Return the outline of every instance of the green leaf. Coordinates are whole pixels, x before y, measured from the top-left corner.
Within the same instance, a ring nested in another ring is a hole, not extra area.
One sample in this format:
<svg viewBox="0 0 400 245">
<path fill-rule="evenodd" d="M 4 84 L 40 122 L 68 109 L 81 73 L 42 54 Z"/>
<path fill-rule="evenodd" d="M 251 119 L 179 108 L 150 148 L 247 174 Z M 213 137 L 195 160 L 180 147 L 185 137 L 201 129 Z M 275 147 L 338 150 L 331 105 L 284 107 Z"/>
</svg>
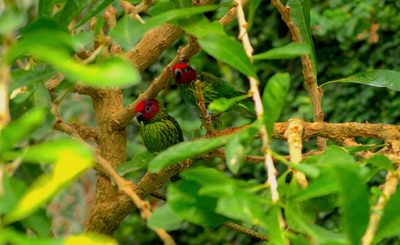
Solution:
<svg viewBox="0 0 400 245">
<path fill-rule="evenodd" d="M 336 172 L 336 178 L 338 182 L 340 197 L 340 209 L 342 213 L 342 223 L 343 229 L 351 243 L 352 244 L 359 244 L 364 233 L 368 225 L 369 219 L 369 214 L 368 193 L 363 181 L 357 172 L 347 166 L 345 162 L 334 166 L 335 174 Z"/>
<path fill-rule="evenodd" d="M 155 156 L 153 153 L 147 152 L 142 152 L 144 153 L 139 153 L 134 156 L 130 161 L 124 163 L 119 166 L 118 166 L 117 170 L 120 175 L 124 175 L 128 173 L 137 171 L 146 167 L 147 165 Z"/>
<path fill-rule="evenodd" d="M 215 227 L 221 224 L 227 220 L 221 215 L 215 213 L 215 209 L 217 204 L 217 199 L 206 196 L 199 195 L 200 185 L 194 182 L 190 181 L 181 181 L 177 183 L 170 185 L 168 188 L 167 197 L 168 195 L 168 202 L 173 211 L 179 216 L 183 219 L 192 222 L 192 223 L 208 227 Z"/>
<path fill-rule="evenodd" d="M 23 181 L 18 179 L 19 178 L 11 178 L 8 174 L 4 174 L 3 177 L 1 185 L 3 189 L 3 191 L 0 195 L 0 215 L 2 215 L 12 210 L 18 201 L 22 196 L 24 192 L 26 189 L 26 185 Z"/>
<path fill-rule="evenodd" d="M 12 91 L 17 88 L 31 84 L 37 82 L 42 82 L 47 80 L 57 73 L 54 70 L 47 66 L 38 66 L 29 70 L 20 69 L 16 69 L 11 71 L 12 82 L 10 85 L 10 91 Z"/>
<path fill-rule="evenodd" d="M 314 239 L 316 244 L 341 244 L 345 245 L 349 244 L 344 234 L 339 233 L 335 233 L 331 231 L 319 226 L 312 223 L 306 218 L 302 211 L 296 208 L 298 205 L 297 203 L 294 205 L 288 205 L 285 209 L 285 214 L 288 225 L 292 228 L 298 231 L 305 232 L 309 235 Z"/>
<path fill-rule="evenodd" d="M 29 134 L 31 134 L 38 126 L 42 124 L 46 114 L 46 111 L 42 108 L 35 108 L 28 112 L 20 118 L 12 122 L 0 131 L 0 157 L 6 151 L 10 149 L 16 145 L 19 142 L 27 138 Z"/>
<path fill-rule="evenodd" d="M 67 245 L 85 244 L 86 245 L 95 245 L 99 244 L 104 245 L 117 245 L 118 243 L 111 237 L 107 236 L 103 234 L 89 233 L 84 233 L 86 234 L 70 235 L 64 238 L 64 244 Z"/>
<path fill-rule="evenodd" d="M 154 211 L 152 215 L 147 221 L 148 226 L 153 229 L 163 229 L 167 231 L 171 231 L 179 229 L 183 221 L 180 217 L 177 216 L 169 205 L 168 203 L 158 208 Z"/>
<path fill-rule="evenodd" d="M 382 239 L 400 235 L 400 229 L 399 231 L 400 223 L 400 214 L 398 210 L 400 206 L 400 188 L 397 188 L 396 192 L 395 192 L 389 200 L 384 208 L 382 217 L 378 226 L 377 231 L 375 237 L 375 242 L 382 240 Z"/>
<path fill-rule="evenodd" d="M 283 109 L 287 94 L 289 90 L 290 82 L 290 77 L 288 73 L 278 73 L 270 78 L 264 90 L 262 97 L 263 104 L 265 109 L 264 116 L 264 121 L 266 125 L 269 137 L 272 137 L 273 129 L 273 125 L 278 119 Z"/>
<path fill-rule="evenodd" d="M 152 16 L 158 15 L 165 12 L 169 11 L 175 8 L 175 4 L 170 0 L 160 0 L 158 1 L 157 1 L 153 4 L 150 7 L 147 12 L 149 14 Z"/>
<path fill-rule="evenodd" d="M 92 166 L 93 162 L 92 163 L 91 149 L 87 146 L 81 145 L 79 151 L 76 150 L 76 147 L 66 148 L 59 152 L 58 158 L 55 161 L 53 169 L 50 174 L 44 174 L 38 177 L 35 181 L 29 188 L 24 195 L 19 201 L 12 211 L 5 215 L 4 219 L 4 223 L 11 223 L 25 218 L 33 213 L 52 197 L 81 174 Z M 52 148 L 48 148 L 49 152 L 51 152 Z"/>
<path fill-rule="evenodd" d="M 240 168 L 243 162 L 243 158 L 245 151 L 245 149 L 243 145 L 240 141 L 240 139 L 238 135 L 234 135 L 232 139 L 225 145 L 225 149 L 226 163 L 229 170 L 234 174 L 238 174 Z"/>
<path fill-rule="evenodd" d="M 223 173 L 217 170 L 212 168 L 202 167 L 197 167 L 195 168 L 191 168 L 186 170 L 181 173 L 182 178 L 186 180 L 192 181 L 197 183 L 201 185 L 199 192 L 200 195 L 205 195 L 217 198 L 224 195 L 233 195 L 235 190 L 235 182 Z"/>
<path fill-rule="evenodd" d="M 202 49 L 207 53 L 216 59 L 221 61 L 231 66 L 245 75 L 251 77 L 257 78 L 257 76 L 254 68 L 246 54 L 241 44 L 236 40 L 226 35 L 210 35 L 208 36 L 200 37 L 198 41 Z"/>
<path fill-rule="evenodd" d="M 308 46 L 311 53 L 311 57 L 313 64 L 313 69 L 315 77 L 317 76 L 317 69 L 316 71 L 317 62 L 315 53 L 314 44 L 312 38 L 310 27 L 310 4 L 308 0 L 305 1 L 301 0 L 289 0 L 286 4 L 290 9 L 290 14 L 297 27 L 299 28 L 301 37 L 303 42 Z"/>
<path fill-rule="evenodd" d="M 399 80 L 400 72 L 391 70 L 371 70 L 373 71 L 368 71 L 355 74 L 348 77 L 343 78 L 327 82 L 321 85 L 321 87 L 329 84 L 336 83 L 357 83 L 377 87 L 384 87 L 396 91 L 400 91 L 400 84 Z"/>
<path fill-rule="evenodd" d="M 254 21 L 255 13 L 261 2 L 261 0 L 250 0 L 249 12 L 248 17 L 248 25 L 247 30 L 250 30 L 253 25 Z"/>
<path fill-rule="evenodd" d="M 0 35 L 6 35 L 11 33 L 24 24 L 26 20 L 26 15 L 22 12 L 18 12 L 12 9 L 7 9 L 6 7 L 6 10 L 1 13 L 0 18 Z"/>
<path fill-rule="evenodd" d="M 380 154 L 377 154 L 367 159 L 366 162 L 375 166 L 381 169 L 392 170 L 394 169 L 393 162 L 385 156 Z"/>
<path fill-rule="evenodd" d="M 75 18 L 79 16 L 83 9 L 87 7 L 90 2 L 90 0 L 67 0 L 65 4 L 61 11 L 58 12 L 54 17 L 55 20 L 59 23 L 64 26 L 66 26 Z"/>
<path fill-rule="evenodd" d="M 237 97 L 229 98 L 221 97 L 223 98 L 218 98 L 214 100 L 208 105 L 208 109 L 215 112 L 223 112 L 227 110 L 236 103 L 240 101 L 249 97 L 248 95 L 243 95 Z"/>
<path fill-rule="evenodd" d="M 353 146 L 345 147 L 346 151 L 347 149 L 349 153 L 355 153 L 364 151 L 373 150 L 387 146 L 387 144 L 376 144 L 372 145 L 365 145 Z"/>
<path fill-rule="evenodd" d="M 176 23 L 187 32 L 199 38 L 206 37 L 212 35 L 226 35 L 225 31 L 223 27 L 219 22 L 215 21 L 216 22 L 211 22 L 204 16 L 194 16 L 190 18 L 190 21 L 184 20 L 186 19 L 180 20 Z"/>
<path fill-rule="evenodd" d="M 38 16 L 41 17 L 51 17 L 52 15 L 54 6 L 57 1 L 55 0 L 39 0 L 38 9 Z"/>
<path fill-rule="evenodd" d="M 80 19 L 78 23 L 76 24 L 75 28 L 77 28 L 84 24 L 85 23 L 105 9 L 108 5 L 112 4 L 115 0 L 98 0 L 100 1 L 95 1 L 94 5 L 89 9 L 87 13 L 85 13 L 84 17 Z"/>
<path fill-rule="evenodd" d="M 218 200 L 218 204 L 216 210 L 220 214 L 232 219 L 236 219 L 253 225 L 260 225 L 266 228 L 265 214 L 264 212 L 266 208 L 265 204 L 261 202 L 260 197 L 252 193 L 246 191 L 240 188 L 236 188 L 234 194 L 230 195 L 221 196 Z"/>
<path fill-rule="evenodd" d="M 200 139 L 192 141 L 183 142 L 170 147 L 164 151 L 160 153 L 154 158 L 150 161 L 148 169 L 151 172 L 155 172 L 159 171 L 163 168 L 187 159 L 194 156 L 204 153 L 222 146 L 227 143 L 231 136 L 232 135 L 227 135 L 229 136 L 224 136 Z"/>
<path fill-rule="evenodd" d="M 286 46 L 274 48 L 267 51 L 253 56 L 254 60 L 269 60 L 286 59 L 290 59 L 305 55 L 309 55 L 310 53 L 309 47 L 307 44 L 303 43 L 291 43 L 287 45 Z"/>
<path fill-rule="evenodd" d="M 8 244 L 29 245 L 33 244 L 48 245 L 62 245 L 65 243 L 61 240 L 63 239 L 55 238 L 41 238 L 29 236 L 23 233 L 19 233 L 12 229 L 8 228 L 3 228 L 1 229 L 0 230 L 0 244 Z"/>
<path fill-rule="evenodd" d="M 137 35 L 138 30 L 139 31 L 144 33 L 146 30 L 145 31 L 145 26 L 141 24 L 137 21 L 133 19 L 128 15 L 125 15 L 124 17 L 120 19 L 110 32 L 110 36 L 112 40 L 120 45 L 124 50 L 128 50 L 133 48 L 139 40 L 141 35 Z"/>
<path fill-rule="evenodd" d="M 137 71 L 132 64 L 119 58 L 110 58 L 99 63 L 86 65 L 79 63 L 72 59 L 69 54 L 72 48 L 78 48 L 82 46 L 82 42 L 78 39 L 73 38 L 63 31 L 59 29 L 51 30 L 46 27 L 49 25 L 54 25 L 54 23 L 48 22 L 43 22 L 34 24 L 19 42 L 14 44 L 6 55 L 6 60 L 10 63 L 22 55 L 32 55 L 44 62 L 51 65 L 56 69 L 65 74 L 69 78 L 73 80 L 78 80 L 88 85 L 98 87 L 113 87 L 126 86 L 138 83 L 140 79 Z"/>
<path fill-rule="evenodd" d="M 270 209 L 266 217 L 266 228 L 268 231 L 269 237 L 272 244 L 288 244 L 288 242 L 285 238 L 284 233 L 281 226 L 279 216 L 282 216 L 281 212 L 281 208 L 277 205 L 273 205 Z"/>
<path fill-rule="evenodd" d="M 33 231 L 39 236 L 41 237 L 45 237 L 49 235 L 52 230 L 51 228 L 51 224 L 50 220 L 47 216 L 46 211 L 43 207 L 42 209 L 40 209 L 35 213 L 29 216 L 21 222 L 24 227 Z"/>
</svg>

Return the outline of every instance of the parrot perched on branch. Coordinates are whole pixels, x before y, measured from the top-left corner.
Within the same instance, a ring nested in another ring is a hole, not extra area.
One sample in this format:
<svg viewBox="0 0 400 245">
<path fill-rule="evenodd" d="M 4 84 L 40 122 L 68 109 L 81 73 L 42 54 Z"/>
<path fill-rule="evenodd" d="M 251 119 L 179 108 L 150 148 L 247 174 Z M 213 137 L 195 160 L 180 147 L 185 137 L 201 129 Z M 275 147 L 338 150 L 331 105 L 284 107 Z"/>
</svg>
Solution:
<svg viewBox="0 0 400 245">
<path fill-rule="evenodd" d="M 183 136 L 182 131 L 177 121 L 171 116 L 167 113 L 165 107 L 161 104 L 155 99 L 146 99 L 138 103 L 135 109 L 137 121 L 141 124 L 140 133 L 145 145 L 149 152 L 160 152 L 164 150 L 173 145 L 183 141 Z"/>
<path fill-rule="evenodd" d="M 228 99 L 241 96 L 246 95 L 246 93 L 238 91 L 233 87 L 227 83 L 220 79 L 208 73 L 204 72 L 197 72 L 190 66 L 184 63 L 179 63 L 181 64 L 176 64 L 172 67 L 172 71 L 176 82 L 180 91 L 180 94 L 185 102 L 191 104 L 196 105 L 195 86 L 196 79 L 202 81 L 202 90 L 206 106 L 207 106 L 216 99 L 221 98 L 226 98 Z M 234 103 L 233 109 L 243 109 L 252 115 L 255 115 L 255 112 L 253 102 L 251 98 L 247 98 L 245 99 Z"/>
</svg>

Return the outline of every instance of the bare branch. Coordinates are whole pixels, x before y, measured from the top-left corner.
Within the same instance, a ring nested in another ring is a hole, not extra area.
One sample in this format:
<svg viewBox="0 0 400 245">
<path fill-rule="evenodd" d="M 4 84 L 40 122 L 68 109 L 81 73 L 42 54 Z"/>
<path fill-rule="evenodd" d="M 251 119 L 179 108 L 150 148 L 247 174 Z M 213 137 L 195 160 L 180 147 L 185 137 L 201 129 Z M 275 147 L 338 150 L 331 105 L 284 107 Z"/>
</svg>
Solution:
<svg viewBox="0 0 400 245">
<path fill-rule="evenodd" d="M 213 135 L 215 132 L 215 130 L 212 125 L 212 120 L 210 114 L 209 114 L 205 105 L 204 97 L 202 91 L 202 84 L 200 80 L 196 80 L 195 85 L 195 93 L 197 105 L 200 113 L 200 117 L 203 125 L 207 132 L 207 135 Z"/>
<path fill-rule="evenodd" d="M 224 225 L 225 226 L 232 229 L 248 235 L 255 238 L 265 241 L 267 241 L 269 240 L 267 236 L 261 233 L 250 229 L 239 225 L 235 223 L 231 222 L 227 221 L 229 222 L 225 222 Z"/>
<path fill-rule="evenodd" d="M 9 109 L 9 94 L 8 96 L 9 83 L 11 82 L 10 67 L 2 62 L 0 64 L 0 130 L 8 124 L 11 119 Z"/>
</svg>

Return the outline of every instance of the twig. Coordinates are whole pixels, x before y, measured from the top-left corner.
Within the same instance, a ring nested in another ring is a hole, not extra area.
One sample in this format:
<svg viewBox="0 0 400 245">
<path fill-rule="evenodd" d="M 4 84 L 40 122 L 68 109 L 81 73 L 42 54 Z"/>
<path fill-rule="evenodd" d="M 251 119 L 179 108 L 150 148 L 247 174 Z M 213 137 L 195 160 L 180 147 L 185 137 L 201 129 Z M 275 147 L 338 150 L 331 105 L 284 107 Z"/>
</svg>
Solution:
<svg viewBox="0 0 400 245">
<path fill-rule="evenodd" d="M 133 18 L 137 20 L 142 24 L 146 23 L 145 22 L 140 16 L 137 11 L 135 6 L 129 2 L 125 0 L 120 0 L 120 4 L 121 6 L 124 10 L 127 13 Z"/>
<path fill-rule="evenodd" d="M 313 109 L 314 121 L 319 122 L 323 122 L 324 118 L 324 114 L 322 110 L 321 99 L 323 94 L 323 90 L 318 86 L 314 70 L 315 65 L 309 55 L 303 55 L 301 59 L 303 70 L 303 74 L 306 88 L 310 95 L 312 101 Z M 292 19 L 290 15 L 290 9 L 286 7 L 278 0 L 271 0 L 272 4 L 277 8 L 286 24 L 291 32 L 293 41 L 299 43 L 303 41 L 302 38 L 301 33 L 299 29 Z M 323 150 L 326 146 L 326 140 L 322 138 L 317 138 L 317 144 L 320 150 Z"/>
<path fill-rule="evenodd" d="M 212 121 L 211 117 L 206 108 L 203 94 L 202 89 L 202 84 L 200 80 L 196 80 L 195 85 L 195 93 L 197 105 L 200 113 L 200 117 L 203 125 L 207 132 L 207 135 L 212 135 L 216 132 L 212 125 Z"/>
<path fill-rule="evenodd" d="M 362 239 L 362 245 L 368 245 L 372 244 L 374 237 L 380 221 L 382 217 L 382 212 L 387 202 L 396 190 L 399 180 L 400 166 L 398 166 L 396 170 L 389 171 L 386 176 L 385 183 L 381 186 L 382 194 L 379 198 L 377 202 L 371 209 L 371 214 L 368 226 L 366 231 Z"/>
<path fill-rule="evenodd" d="M 248 235 L 255 238 L 265 241 L 268 241 L 269 239 L 267 236 L 261 233 L 248 228 L 242 226 L 232 222 L 227 221 L 229 222 L 225 222 L 224 225 L 225 226 L 232 229 Z"/>
<path fill-rule="evenodd" d="M 135 205 L 141 212 L 142 218 L 146 220 L 152 215 L 150 203 L 141 199 L 134 190 L 135 186 L 132 182 L 128 181 L 123 178 L 117 173 L 109 162 L 100 155 L 97 151 L 95 155 L 98 163 L 112 179 L 117 185 L 119 189 L 127 195 L 128 195 Z M 155 229 L 155 231 L 163 242 L 167 245 L 171 245 L 176 244 L 172 237 L 163 229 Z"/>
<path fill-rule="evenodd" d="M 275 168 L 269 147 L 269 141 L 267 131 L 265 125 L 266 124 L 262 124 L 259 129 L 262 142 L 263 151 L 265 159 L 264 163 L 266 167 L 268 174 L 267 181 L 270 187 L 272 200 L 275 203 L 279 201 L 279 194 L 277 190 L 278 187 L 276 177 L 277 172 Z M 247 31 L 247 24 L 243 10 L 241 0 L 234 0 L 237 10 L 237 15 L 239 26 L 240 33 L 238 38 L 241 40 L 245 51 L 250 60 L 252 60 L 253 49 L 251 45 Z M 248 77 L 250 84 L 250 94 L 252 94 L 255 105 L 256 112 L 258 120 L 263 121 L 263 117 L 264 111 L 260 94 L 258 87 L 258 81 L 252 77 Z"/>
<path fill-rule="evenodd" d="M 0 62 L 0 130 L 6 126 L 9 122 L 11 119 L 9 109 L 9 99 L 8 94 L 9 84 L 11 81 L 10 71 L 10 67 L 6 64 L 2 62 Z"/>
<path fill-rule="evenodd" d="M 300 119 L 291 119 L 290 118 L 288 127 L 285 134 L 287 138 L 289 150 L 290 157 L 290 161 L 295 164 L 297 164 L 301 162 L 302 158 L 302 141 L 303 125 L 303 121 Z M 293 170 L 294 176 L 297 182 L 301 187 L 306 188 L 308 184 L 306 177 L 302 172 L 295 170 Z"/>
</svg>

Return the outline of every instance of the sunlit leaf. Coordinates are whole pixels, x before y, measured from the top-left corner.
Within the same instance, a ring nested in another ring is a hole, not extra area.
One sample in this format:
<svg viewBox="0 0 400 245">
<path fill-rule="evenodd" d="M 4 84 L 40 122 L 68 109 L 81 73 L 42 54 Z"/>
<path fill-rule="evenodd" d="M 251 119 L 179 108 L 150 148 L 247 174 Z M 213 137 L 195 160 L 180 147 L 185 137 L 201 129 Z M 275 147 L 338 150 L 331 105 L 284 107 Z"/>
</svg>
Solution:
<svg viewBox="0 0 400 245">
<path fill-rule="evenodd" d="M 197 16 L 191 18 L 190 21 L 184 20 L 180 20 L 176 23 L 181 27 L 187 32 L 199 38 L 208 36 L 213 35 L 226 35 L 222 25 L 218 22 L 211 22 L 204 16 Z"/>
<path fill-rule="evenodd" d="M 400 91 L 400 84 L 399 80 L 400 72 L 391 70 L 371 70 L 373 71 L 368 71 L 355 74 L 348 77 L 335 80 L 327 82 L 320 86 L 323 86 L 334 83 L 357 83 L 377 87 L 384 87 L 396 91 Z"/>
<path fill-rule="evenodd" d="M 254 55 L 253 58 L 256 60 L 262 60 L 267 59 L 265 60 L 285 59 L 289 59 L 299 57 L 301 56 L 310 54 L 309 46 L 303 43 L 291 43 L 285 46 L 274 48 L 262 53 Z"/>
<path fill-rule="evenodd" d="M 28 236 L 24 233 L 19 233 L 13 229 L 9 228 L 4 228 L 0 229 L 0 244 L 8 244 L 29 245 L 33 244 L 48 245 L 63 245 L 64 243 L 62 239 L 56 238 L 40 238 L 32 236 Z"/>
<path fill-rule="evenodd" d="M 153 229 L 158 229 L 158 228 L 167 230 L 168 231 L 176 230 L 180 228 L 183 221 L 180 217 L 177 216 L 171 208 L 168 203 L 156 209 L 148 220 L 147 222 L 148 226 L 152 228 Z"/>
<path fill-rule="evenodd" d="M 231 107 L 236 103 L 240 101 L 249 97 L 248 95 L 244 95 L 236 97 L 230 98 L 221 97 L 223 98 L 218 98 L 214 100 L 208 105 L 208 109 L 215 112 L 223 112 L 227 110 Z"/>
<path fill-rule="evenodd" d="M 263 93 L 262 98 L 263 103 L 265 111 L 264 114 L 264 121 L 266 125 L 269 137 L 272 137 L 273 127 L 274 124 L 278 119 L 284 106 L 287 94 L 289 90 L 290 82 L 290 77 L 288 73 L 278 73 L 271 77 L 268 81 Z"/>
<path fill-rule="evenodd" d="M 106 245 L 116 245 L 119 243 L 110 237 L 100 234 L 89 233 L 87 234 L 77 235 L 73 235 L 67 236 L 64 240 L 64 244 L 67 245 L 85 244 L 86 245 L 99 245 L 97 244 Z"/>
<path fill-rule="evenodd" d="M 90 153 L 90 149 L 84 146 L 81 146 L 82 150 L 86 148 L 86 151 L 81 151 L 77 152 L 72 149 L 65 148 L 63 151 L 59 152 L 58 159 L 55 161 L 53 169 L 50 175 L 46 174 L 39 176 L 26 192 L 12 211 L 4 217 L 4 223 L 10 223 L 22 219 L 33 213 L 59 191 L 79 176 L 83 172 L 91 167 L 93 163 Z"/>
<path fill-rule="evenodd" d="M 11 149 L 16 144 L 26 138 L 35 129 L 42 123 L 45 117 L 46 113 L 45 109 L 41 108 L 35 108 L 28 112 L 20 118 L 12 122 L 0 131 L 0 155 L 9 149 Z"/>
<path fill-rule="evenodd" d="M 238 173 L 240 168 L 243 161 L 243 158 L 245 151 L 244 145 L 242 144 L 238 135 L 236 135 L 225 145 L 225 149 L 226 163 L 228 167 L 228 168 L 232 173 L 236 174 Z"/>
</svg>

